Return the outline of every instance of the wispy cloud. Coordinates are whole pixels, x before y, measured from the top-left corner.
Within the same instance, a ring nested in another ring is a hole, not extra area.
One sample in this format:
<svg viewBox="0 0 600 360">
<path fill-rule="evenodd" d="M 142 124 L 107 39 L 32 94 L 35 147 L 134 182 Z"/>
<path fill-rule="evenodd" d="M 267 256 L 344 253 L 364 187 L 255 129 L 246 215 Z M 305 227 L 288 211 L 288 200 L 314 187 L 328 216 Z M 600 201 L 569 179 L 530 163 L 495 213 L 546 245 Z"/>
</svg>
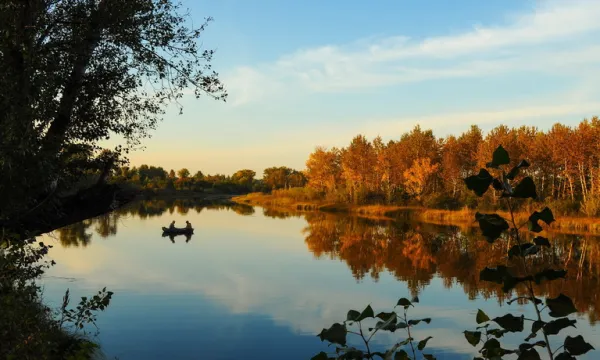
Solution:
<svg viewBox="0 0 600 360">
<path fill-rule="evenodd" d="M 600 47 L 594 39 L 600 32 L 600 2 L 591 0 L 575 1 L 541 1 L 531 12 L 510 17 L 504 25 L 490 26 L 476 26 L 466 32 L 420 39 L 415 39 L 405 36 L 363 39 L 351 44 L 341 45 L 337 44 L 299 50 L 268 63 L 253 67 L 245 66 L 237 68 L 228 76 L 230 93 L 235 104 L 240 105 L 257 101 L 285 91 L 342 92 L 437 79 L 475 77 L 523 71 L 550 72 L 565 70 L 573 71 L 575 65 L 599 63 L 600 57 Z"/>
</svg>

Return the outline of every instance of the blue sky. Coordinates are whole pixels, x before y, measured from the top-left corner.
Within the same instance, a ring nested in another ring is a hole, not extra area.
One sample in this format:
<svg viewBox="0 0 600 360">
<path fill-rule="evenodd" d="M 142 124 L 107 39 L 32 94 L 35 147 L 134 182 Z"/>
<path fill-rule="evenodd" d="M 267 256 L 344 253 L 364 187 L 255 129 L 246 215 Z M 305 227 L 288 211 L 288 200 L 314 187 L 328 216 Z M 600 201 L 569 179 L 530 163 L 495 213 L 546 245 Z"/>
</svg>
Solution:
<svg viewBox="0 0 600 360">
<path fill-rule="evenodd" d="M 183 167 L 208 173 L 232 173 L 238 169 L 249 168 L 260 174 L 265 167 L 283 165 L 302 169 L 309 153 L 317 146 L 345 146 L 354 135 L 361 133 L 371 138 L 380 135 L 385 139 L 394 139 L 417 124 L 432 129 L 439 136 L 461 132 L 474 123 L 487 130 L 501 123 L 511 126 L 530 125 L 547 128 L 556 122 L 571 124 L 600 113 L 600 92 L 596 85 L 600 80 L 600 0 L 488 0 L 424 0 L 337 1 L 215 0 L 183 0 L 198 23 L 207 15 L 215 18 L 203 36 L 203 46 L 217 50 L 213 66 L 220 74 L 230 94 L 227 104 L 189 96 L 183 99 L 184 115 L 171 110 L 149 140 L 144 141 L 145 151 L 135 151 L 130 157 L 133 165 L 148 163 L 176 169 Z"/>
</svg>

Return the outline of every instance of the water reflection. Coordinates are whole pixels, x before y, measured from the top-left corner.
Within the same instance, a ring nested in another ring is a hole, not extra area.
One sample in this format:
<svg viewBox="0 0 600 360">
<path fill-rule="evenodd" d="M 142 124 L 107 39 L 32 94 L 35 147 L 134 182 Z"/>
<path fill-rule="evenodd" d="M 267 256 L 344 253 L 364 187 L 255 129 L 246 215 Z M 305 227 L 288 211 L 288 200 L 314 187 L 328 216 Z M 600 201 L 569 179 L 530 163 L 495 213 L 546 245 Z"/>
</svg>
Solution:
<svg viewBox="0 0 600 360">
<path fill-rule="evenodd" d="M 346 263 L 355 279 L 359 281 L 368 276 L 377 281 L 383 272 L 389 272 L 398 280 L 406 282 L 413 296 L 418 295 L 436 276 L 441 278 L 446 288 L 460 286 L 470 300 L 479 296 L 487 299 L 496 298 L 500 304 L 515 295 L 504 293 L 499 285 L 479 280 L 479 273 L 486 265 L 506 263 L 519 272 L 520 262 L 509 263 L 505 258 L 508 245 L 504 240 L 491 245 L 484 240 L 474 228 L 416 222 L 409 213 L 399 214 L 395 220 L 374 219 L 327 213 L 297 213 L 264 208 L 262 212 L 264 216 L 277 219 L 304 218 L 308 225 L 302 230 L 307 248 L 318 258 L 340 259 Z M 534 257 L 535 269 L 564 268 L 569 271 L 566 280 L 543 283 L 537 289 L 541 295 L 555 296 L 562 292 L 572 297 L 580 311 L 587 313 L 590 323 L 595 324 L 599 317 L 600 305 L 600 293 L 588 290 L 600 287 L 600 243 L 598 237 L 559 234 L 550 236 L 554 247 L 544 249 Z M 87 247 L 91 242 L 93 229 L 102 239 L 117 235 L 119 224 L 124 217 L 136 217 L 143 219 L 161 216 L 166 213 L 185 215 L 192 211 L 199 213 L 206 209 L 231 211 L 244 216 L 253 215 L 256 211 L 252 206 L 229 203 L 209 203 L 190 200 L 156 200 L 138 202 L 112 213 L 69 226 L 57 231 L 60 244 L 65 247 L 76 246 Z M 188 243 L 191 239 L 190 235 L 178 237 Z M 177 237 L 166 235 L 173 244 Z M 517 289 L 516 293 L 522 296 L 527 295 Z"/>
<path fill-rule="evenodd" d="M 141 219 L 157 218 L 161 217 L 167 213 L 171 215 L 175 212 L 180 215 L 186 215 L 192 210 L 199 215 L 204 209 L 213 210 L 229 210 L 241 215 L 248 216 L 254 214 L 255 210 L 252 206 L 221 201 L 217 202 L 209 202 L 200 200 L 186 199 L 171 199 L 167 200 L 152 200 L 135 202 L 114 212 L 61 228 L 55 232 L 60 243 L 63 247 L 87 247 L 91 242 L 92 237 L 91 228 L 102 238 L 106 238 L 117 235 L 119 223 L 125 218 L 130 217 L 135 217 Z M 165 234 L 162 237 L 167 237 L 174 243 L 177 236 Z M 191 239 L 191 235 L 181 235 L 187 244 Z M 168 226 L 167 222 L 164 226 Z"/>
<path fill-rule="evenodd" d="M 368 275 L 377 280 L 383 271 L 391 272 L 398 280 L 406 282 L 413 295 L 418 295 L 431 281 L 436 276 L 442 278 L 446 288 L 460 286 L 471 300 L 479 296 L 498 299 L 500 304 L 515 296 L 514 292 L 504 293 L 499 285 L 479 280 L 479 272 L 486 266 L 504 264 L 514 269 L 517 276 L 523 275 L 520 261 L 506 261 L 506 253 L 509 245 L 505 239 L 490 245 L 472 228 L 426 224 L 412 221 L 410 216 L 403 216 L 394 221 L 377 220 L 321 213 L 309 213 L 304 216 L 309 225 L 304 229 L 307 247 L 318 257 L 338 258 L 346 262 L 357 281 Z M 537 272 L 547 268 L 565 268 L 568 272 L 565 280 L 542 283 L 536 288 L 536 293 L 554 297 L 562 292 L 572 297 L 578 309 L 588 315 L 590 323 L 595 324 L 600 310 L 600 297 L 597 291 L 589 291 L 600 287 L 600 243 L 598 237 L 569 235 L 552 235 L 553 248 L 544 248 L 535 256 L 533 270 Z M 516 293 L 520 296 L 527 295 L 523 287 L 518 287 Z"/>
<path fill-rule="evenodd" d="M 491 263 L 502 263 L 508 244 L 499 242 L 491 246 L 473 229 L 415 222 L 410 213 L 401 214 L 396 220 L 363 218 L 325 213 L 293 213 L 232 204 L 160 200 L 140 202 L 110 214 L 62 229 L 55 234 L 63 249 L 52 249 L 58 264 L 53 275 L 57 278 L 78 278 L 77 282 L 45 287 L 50 297 L 54 288 L 58 302 L 67 287 L 81 286 L 95 289 L 107 286 L 116 293 L 111 309 L 100 316 L 101 339 L 108 354 L 124 359 L 196 358 L 199 350 L 209 358 L 232 359 L 237 357 L 227 349 L 258 351 L 257 344 L 281 341 L 281 351 L 289 350 L 290 358 L 307 359 L 324 348 L 315 336 L 322 328 L 342 319 L 348 309 L 372 304 L 377 310 L 388 311 L 400 296 L 421 294 L 421 305 L 414 309 L 414 317 L 434 317 L 434 322 L 420 336 L 432 335 L 440 359 L 472 358 L 472 348 L 464 339 L 462 331 L 473 327 L 474 309 L 480 308 L 499 315 L 497 305 L 509 296 L 492 284 L 479 281 L 479 271 Z M 537 267 L 566 265 L 569 272 L 567 280 L 542 284 L 538 291 L 547 294 L 565 293 L 571 296 L 591 325 L 596 323 L 600 309 L 596 290 L 600 276 L 598 238 L 560 235 L 551 238 L 556 244 L 555 249 L 542 251 L 535 258 Z M 196 229 L 194 237 L 161 237 L 161 226 L 166 226 L 173 220 L 182 223 L 189 219 Z M 278 359 L 282 353 L 264 354 L 263 359 Z M 580 320 L 577 331 L 593 331 Z"/>
</svg>

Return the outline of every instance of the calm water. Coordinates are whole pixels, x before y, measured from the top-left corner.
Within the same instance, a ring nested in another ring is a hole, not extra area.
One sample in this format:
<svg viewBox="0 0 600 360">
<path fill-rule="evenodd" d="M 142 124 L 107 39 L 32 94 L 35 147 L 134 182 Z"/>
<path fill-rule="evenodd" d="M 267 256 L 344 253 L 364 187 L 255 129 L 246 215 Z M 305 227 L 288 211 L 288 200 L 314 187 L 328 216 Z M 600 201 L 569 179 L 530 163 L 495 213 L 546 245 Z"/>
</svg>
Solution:
<svg viewBox="0 0 600 360">
<path fill-rule="evenodd" d="M 327 214 L 296 215 L 249 207 L 201 206 L 190 203 L 142 202 L 127 209 L 54 232 L 43 240 L 56 244 L 50 255 L 58 262 L 45 279 L 45 298 L 50 302 L 57 304 L 68 287 L 74 297 L 89 295 L 105 286 L 116 293 L 108 310 L 99 315 L 99 340 L 108 359 L 308 359 L 327 347 L 315 336 L 322 328 L 344 320 L 349 309 L 361 310 L 370 303 L 376 312 L 391 310 L 399 298 L 418 295 L 421 301 L 409 314 L 414 318 L 433 317 L 432 324 L 420 326 L 414 335 L 416 339 L 433 336 L 428 347 L 441 359 L 471 359 L 476 352 L 465 340 L 462 331 L 475 329 L 475 313 L 479 307 L 494 317 L 510 312 L 533 317 L 530 306 L 500 305 L 506 297 L 497 287 L 478 281 L 478 272 L 496 257 L 498 264 L 505 250 L 501 244 L 491 248 L 474 230 L 418 223 L 405 213 L 395 221 L 367 219 Z M 568 262 L 569 278 L 538 290 L 555 295 L 562 291 L 573 297 L 579 310 L 577 329 L 564 334 L 582 334 L 595 348 L 600 348 L 600 335 L 594 325 L 600 311 L 599 282 L 600 241 L 594 237 L 556 235 L 556 252 L 537 256 L 541 266 L 549 262 Z M 196 229 L 191 239 L 162 237 L 160 228 L 169 224 L 172 219 L 181 227 L 188 219 Z M 404 333 L 376 335 L 377 348 L 404 337 Z M 503 341 L 517 345 L 520 338 L 508 336 Z M 600 355 L 592 351 L 586 358 L 593 359 Z"/>
</svg>

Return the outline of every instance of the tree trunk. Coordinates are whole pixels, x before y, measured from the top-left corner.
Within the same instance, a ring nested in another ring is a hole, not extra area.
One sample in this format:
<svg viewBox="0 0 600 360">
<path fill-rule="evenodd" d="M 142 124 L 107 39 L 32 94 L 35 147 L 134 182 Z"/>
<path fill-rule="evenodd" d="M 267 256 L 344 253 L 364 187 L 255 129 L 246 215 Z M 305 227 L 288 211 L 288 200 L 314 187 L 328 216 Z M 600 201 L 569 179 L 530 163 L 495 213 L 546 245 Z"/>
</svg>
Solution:
<svg viewBox="0 0 600 360">
<path fill-rule="evenodd" d="M 79 44 L 75 45 L 75 51 L 78 55 L 73 65 L 70 75 L 65 84 L 59 104 L 57 113 L 48 130 L 44 138 L 44 149 L 48 154 L 53 155 L 57 153 L 60 149 L 70 125 L 73 111 L 77 98 L 81 90 L 85 73 L 95 49 L 100 41 L 100 37 L 102 28 L 102 18 L 106 5 L 106 0 L 100 0 L 98 7 L 90 16 L 89 26 L 84 38 L 79 40 Z"/>
</svg>

